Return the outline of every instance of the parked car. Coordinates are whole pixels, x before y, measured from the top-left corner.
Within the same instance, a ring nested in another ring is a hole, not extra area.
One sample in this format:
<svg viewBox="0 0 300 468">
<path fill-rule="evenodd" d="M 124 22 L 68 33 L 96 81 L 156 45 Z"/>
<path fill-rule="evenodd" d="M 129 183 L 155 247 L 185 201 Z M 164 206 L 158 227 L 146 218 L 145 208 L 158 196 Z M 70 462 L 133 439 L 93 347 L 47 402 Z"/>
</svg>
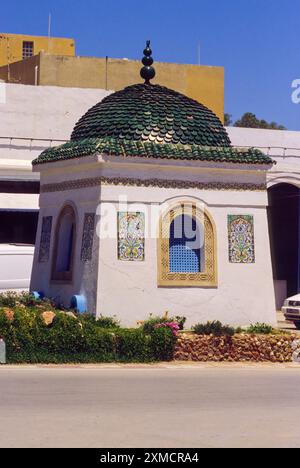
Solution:
<svg viewBox="0 0 300 468">
<path fill-rule="evenodd" d="M 282 311 L 284 315 L 286 320 L 294 323 L 296 327 L 296 328 L 300 330 L 300 294 L 294 296 L 289 298 L 284 302 L 284 306 L 282 307 Z"/>
<path fill-rule="evenodd" d="M 34 245 L 14 244 L 0 244 L 0 293 L 9 290 L 21 291 L 29 289 L 34 252 Z"/>
</svg>

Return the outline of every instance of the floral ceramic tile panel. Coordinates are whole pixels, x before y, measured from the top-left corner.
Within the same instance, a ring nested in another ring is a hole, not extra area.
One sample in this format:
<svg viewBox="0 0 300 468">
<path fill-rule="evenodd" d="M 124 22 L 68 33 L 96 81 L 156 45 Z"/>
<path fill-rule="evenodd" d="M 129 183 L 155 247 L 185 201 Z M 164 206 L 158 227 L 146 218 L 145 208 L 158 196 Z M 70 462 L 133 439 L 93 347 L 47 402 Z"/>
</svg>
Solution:
<svg viewBox="0 0 300 468">
<path fill-rule="evenodd" d="M 93 213 L 86 213 L 84 219 L 84 223 L 82 240 L 81 255 L 81 261 L 84 262 L 92 261 L 93 245 L 95 226 L 95 214 Z"/>
<path fill-rule="evenodd" d="M 53 218 L 54 217 L 51 216 L 47 217 L 43 217 L 42 222 L 42 227 L 40 243 L 39 254 L 39 262 L 42 263 L 46 263 L 49 261 L 50 253 L 51 234 L 52 230 L 52 224 Z"/>
<path fill-rule="evenodd" d="M 249 215 L 228 215 L 228 229 L 229 251 L 229 259 L 230 263 L 238 263 L 251 264 L 255 263 L 255 256 L 254 233 L 254 221 L 253 216 Z"/>
<path fill-rule="evenodd" d="M 141 262 L 145 260 L 145 217 L 144 213 L 138 212 L 118 212 L 118 260 L 124 261 Z"/>
</svg>

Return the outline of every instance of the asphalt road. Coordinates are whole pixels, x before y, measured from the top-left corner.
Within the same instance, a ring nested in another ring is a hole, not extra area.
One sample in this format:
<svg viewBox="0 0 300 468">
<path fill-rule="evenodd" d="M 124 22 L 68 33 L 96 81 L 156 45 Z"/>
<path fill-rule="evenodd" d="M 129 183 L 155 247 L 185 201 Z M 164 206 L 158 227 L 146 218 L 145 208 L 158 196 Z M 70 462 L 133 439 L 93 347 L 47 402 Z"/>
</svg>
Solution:
<svg viewBox="0 0 300 468">
<path fill-rule="evenodd" d="M 262 366 L 208 366 L 204 365 L 170 366 L 138 368 L 60 368 L 0 367 L 0 447 L 92 447 L 96 448 L 117 447 L 177 448 L 184 447 L 300 447 L 300 367 Z"/>
</svg>

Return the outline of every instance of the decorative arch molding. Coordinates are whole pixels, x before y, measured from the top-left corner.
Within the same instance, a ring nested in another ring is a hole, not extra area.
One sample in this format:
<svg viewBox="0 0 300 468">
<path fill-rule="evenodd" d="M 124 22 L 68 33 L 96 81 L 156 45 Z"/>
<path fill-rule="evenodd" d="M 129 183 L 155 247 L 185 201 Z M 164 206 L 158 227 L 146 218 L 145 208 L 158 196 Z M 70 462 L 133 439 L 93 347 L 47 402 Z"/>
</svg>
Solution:
<svg viewBox="0 0 300 468">
<path fill-rule="evenodd" d="M 216 288 L 218 285 L 217 260 L 217 240 L 215 223 L 212 217 L 206 208 L 200 209 L 194 201 L 190 200 L 178 200 L 170 204 L 167 210 L 162 210 L 159 223 L 158 250 L 158 286 L 165 287 L 187 287 L 210 288 Z M 200 225 L 203 227 L 204 235 L 204 270 L 196 273 L 183 273 L 170 271 L 170 229 L 173 222 L 177 217 L 183 215 L 188 215 Z"/>
<path fill-rule="evenodd" d="M 194 196 L 181 194 L 182 195 L 174 196 L 170 197 L 165 199 L 165 200 L 160 206 L 160 211 L 163 215 L 164 214 L 171 210 L 170 209 L 174 208 L 178 205 L 189 205 L 187 204 L 198 206 L 199 210 L 199 206 L 204 207 L 199 211 L 204 211 L 209 204 L 205 202 L 203 198 L 198 197 Z"/>
<path fill-rule="evenodd" d="M 268 190 L 273 188 L 276 186 L 284 184 L 293 186 L 300 189 L 300 175 L 299 173 L 299 178 L 297 178 L 294 176 L 283 176 L 269 179 L 267 184 L 267 188 Z"/>
<path fill-rule="evenodd" d="M 65 282 L 72 282 L 73 278 L 74 261 L 76 241 L 77 223 L 77 219 L 76 208 L 72 202 L 67 202 L 60 211 L 56 224 L 54 246 L 52 260 L 52 273 L 51 277 L 52 281 Z"/>
</svg>

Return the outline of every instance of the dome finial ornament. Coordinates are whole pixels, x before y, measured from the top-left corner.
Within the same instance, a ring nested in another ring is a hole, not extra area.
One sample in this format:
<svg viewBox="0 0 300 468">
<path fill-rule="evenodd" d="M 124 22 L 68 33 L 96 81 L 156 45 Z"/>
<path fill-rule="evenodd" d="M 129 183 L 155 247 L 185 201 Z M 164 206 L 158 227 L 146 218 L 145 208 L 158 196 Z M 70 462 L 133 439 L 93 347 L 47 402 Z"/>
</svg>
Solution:
<svg viewBox="0 0 300 468">
<path fill-rule="evenodd" d="M 144 65 L 140 73 L 141 77 L 145 80 L 145 84 L 151 85 L 150 84 L 150 80 L 154 78 L 156 74 L 155 70 L 152 66 L 153 64 L 152 51 L 150 45 L 151 43 L 149 39 L 146 43 L 146 47 L 144 51 L 144 56 L 142 60 L 143 65 Z"/>
</svg>

